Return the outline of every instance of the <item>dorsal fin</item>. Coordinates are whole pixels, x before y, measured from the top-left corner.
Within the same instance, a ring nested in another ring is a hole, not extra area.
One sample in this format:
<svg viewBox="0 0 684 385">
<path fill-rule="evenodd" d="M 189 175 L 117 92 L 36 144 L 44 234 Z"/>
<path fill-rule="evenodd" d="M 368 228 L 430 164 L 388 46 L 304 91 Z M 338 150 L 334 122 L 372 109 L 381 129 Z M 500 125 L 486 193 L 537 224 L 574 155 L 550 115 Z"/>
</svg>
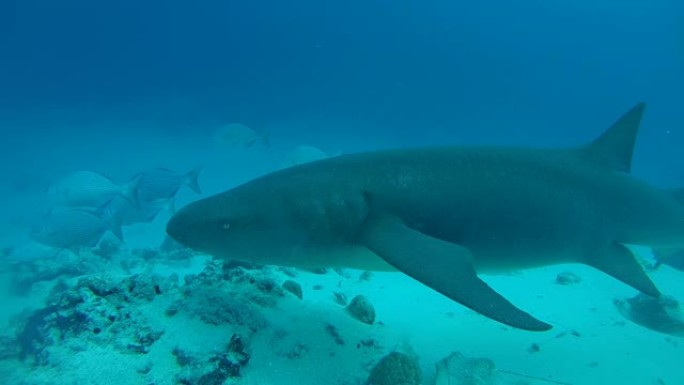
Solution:
<svg viewBox="0 0 684 385">
<path fill-rule="evenodd" d="M 600 136 L 592 142 L 583 148 L 583 153 L 592 160 L 614 170 L 627 173 L 631 172 L 631 166 L 632 156 L 640 123 L 645 107 L 645 103 L 638 103 L 623 115 Z"/>
</svg>

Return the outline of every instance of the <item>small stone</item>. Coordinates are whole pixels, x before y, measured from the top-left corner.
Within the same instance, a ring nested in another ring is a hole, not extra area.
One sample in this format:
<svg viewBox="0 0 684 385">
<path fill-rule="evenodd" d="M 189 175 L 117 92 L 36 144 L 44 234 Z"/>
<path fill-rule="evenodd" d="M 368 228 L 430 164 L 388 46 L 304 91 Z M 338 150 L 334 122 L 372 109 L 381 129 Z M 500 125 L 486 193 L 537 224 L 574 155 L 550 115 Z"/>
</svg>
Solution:
<svg viewBox="0 0 684 385">
<path fill-rule="evenodd" d="M 345 341 L 344 340 L 339 333 L 338 329 L 333 325 L 329 323 L 326 323 L 325 328 L 326 332 L 332 337 L 336 344 L 341 345 L 345 345 Z"/>
<path fill-rule="evenodd" d="M 422 374 L 418 362 L 405 354 L 397 352 L 392 352 L 381 359 L 378 363 L 372 370 L 368 379 L 367 385 L 420 385 L 422 382 Z"/>
<path fill-rule="evenodd" d="M 165 315 L 171 317 L 177 314 L 179 311 L 182 305 L 180 301 L 175 301 L 168 306 L 165 311 Z"/>
<path fill-rule="evenodd" d="M 365 296 L 361 295 L 356 295 L 352 300 L 350 304 L 346 308 L 347 312 L 355 318 L 360 321 L 369 324 L 373 324 L 375 320 L 375 311 L 372 305 Z"/>
<path fill-rule="evenodd" d="M 286 280 L 282 285 L 283 289 L 284 289 L 298 297 L 299 299 L 303 299 L 303 292 L 300 284 L 292 280 Z"/>
<path fill-rule="evenodd" d="M 136 368 L 137 373 L 144 375 L 149 374 L 152 369 L 153 365 L 151 362 L 148 362 L 146 363 L 137 369 Z"/>
<path fill-rule="evenodd" d="M 243 338 L 238 334 L 233 334 L 228 344 L 227 348 L 227 352 L 229 355 L 231 360 L 237 363 L 240 367 L 246 366 L 252 356 L 246 351 L 246 345 Z"/>
<path fill-rule="evenodd" d="M 359 281 L 369 281 L 372 279 L 373 275 L 373 273 L 369 271 L 364 271 L 359 277 Z"/>
<path fill-rule="evenodd" d="M 183 349 L 177 347 L 173 349 L 172 354 L 176 357 L 176 361 L 181 367 L 193 364 L 198 360 L 193 356 L 193 354 Z"/>
<path fill-rule="evenodd" d="M 376 340 L 372 338 L 368 338 L 368 339 L 361 340 L 357 345 L 357 348 L 360 348 L 361 346 L 366 347 L 375 347 L 377 342 L 376 341 Z"/>
<path fill-rule="evenodd" d="M 338 292 L 333 292 L 333 297 L 336 303 L 337 303 L 342 306 L 346 306 L 348 305 L 348 301 L 346 296 L 344 293 Z"/>
<path fill-rule="evenodd" d="M 568 285 L 577 284 L 581 282 L 581 277 L 571 272 L 565 272 L 558 274 L 556 278 L 556 283 L 562 285 Z"/>
<path fill-rule="evenodd" d="M 298 359 L 304 357 L 305 355 L 309 353 L 309 349 L 307 345 L 300 343 L 296 343 L 291 349 L 283 354 L 282 355 L 287 358 L 290 359 Z"/>
</svg>

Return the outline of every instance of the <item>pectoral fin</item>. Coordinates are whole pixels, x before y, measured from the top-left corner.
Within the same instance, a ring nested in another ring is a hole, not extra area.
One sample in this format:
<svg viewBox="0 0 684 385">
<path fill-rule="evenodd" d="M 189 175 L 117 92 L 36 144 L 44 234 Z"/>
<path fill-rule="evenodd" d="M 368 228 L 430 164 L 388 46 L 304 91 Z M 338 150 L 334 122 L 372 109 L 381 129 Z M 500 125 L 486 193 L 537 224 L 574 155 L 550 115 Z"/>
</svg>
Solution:
<svg viewBox="0 0 684 385">
<path fill-rule="evenodd" d="M 655 297 L 660 297 L 659 291 L 644 271 L 630 250 L 625 246 L 621 244 L 615 243 L 606 248 L 594 251 L 584 262 L 589 265 L 608 274 L 647 295 Z"/>
<path fill-rule="evenodd" d="M 392 217 L 376 219 L 370 219 L 359 234 L 360 242 L 391 265 L 408 275 L 455 301 L 483 315 L 510 326 L 530 331 L 544 331 L 550 329 L 550 325 L 536 319 L 527 313 L 519 309 L 491 288 L 477 276 L 472 264 L 472 253 L 464 247 L 434 238 L 412 229 L 403 224 L 400 220 Z"/>
</svg>

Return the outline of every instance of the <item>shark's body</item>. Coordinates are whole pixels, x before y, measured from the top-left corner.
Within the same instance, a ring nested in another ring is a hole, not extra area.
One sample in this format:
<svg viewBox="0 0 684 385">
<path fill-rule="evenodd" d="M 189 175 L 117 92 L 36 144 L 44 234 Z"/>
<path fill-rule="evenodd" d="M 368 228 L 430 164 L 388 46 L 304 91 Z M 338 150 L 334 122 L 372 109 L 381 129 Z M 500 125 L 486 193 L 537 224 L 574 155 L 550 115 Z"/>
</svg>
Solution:
<svg viewBox="0 0 684 385">
<path fill-rule="evenodd" d="M 684 247 L 684 206 L 671 194 L 652 187 L 629 176 L 631 156 L 643 105 L 637 105 L 592 144 L 576 149 L 549 149 L 458 147 L 397 150 L 340 156 L 275 172 L 228 191 L 191 204 L 174 215 L 167 228 L 170 235 L 190 247 L 230 259 L 291 266 L 340 266 L 375 270 L 398 269 L 456 301 L 502 323 L 529 330 L 545 330 L 551 327 L 510 304 L 477 277 L 476 273 L 525 268 L 568 262 L 587 263 L 652 296 L 660 295 L 624 244 L 664 247 Z"/>
</svg>

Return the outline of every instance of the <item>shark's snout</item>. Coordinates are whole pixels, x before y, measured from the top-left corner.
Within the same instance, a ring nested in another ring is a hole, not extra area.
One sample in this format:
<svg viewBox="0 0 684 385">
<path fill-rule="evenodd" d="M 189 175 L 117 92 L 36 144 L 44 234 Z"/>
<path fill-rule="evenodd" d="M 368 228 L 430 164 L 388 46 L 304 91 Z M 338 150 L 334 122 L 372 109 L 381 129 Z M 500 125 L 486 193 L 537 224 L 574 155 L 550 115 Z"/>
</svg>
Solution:
<svg viewBox="0 0 684 385">
<path fill-rule="evenodd" d="M 184 246 L 193 247 L 192 242 L 193 238 L 191 229 L 196 228 L 192 223 L 192 215 L 185 209 L 179 211 L 170 218 L 166 226 L 166 231 L 169 236 Z"/>
<path fill-rule="evenodd" d="M 204 199 L 192 203 L 184 207 L 171 217 L 166 226 L 166 231 L 169 236 L 184 246 L 194 249 L 198 251 L 209 252 L 215 251 L 225 244 L 228 235 L 232 231 L 228 217 L 224 212 L 229 212 L 232 210 L 225 210 L 223 206 L 217 204 L 216 199 Z"/>
<path fill-rule="evenodd" d="M 169 220 L 166 226 L 166 233 L 172 238 L 177 241 L 182 243 L 182 234 L 180 230 L 181 228 L 182 220 L 176 212 Z"/>
</svg>

